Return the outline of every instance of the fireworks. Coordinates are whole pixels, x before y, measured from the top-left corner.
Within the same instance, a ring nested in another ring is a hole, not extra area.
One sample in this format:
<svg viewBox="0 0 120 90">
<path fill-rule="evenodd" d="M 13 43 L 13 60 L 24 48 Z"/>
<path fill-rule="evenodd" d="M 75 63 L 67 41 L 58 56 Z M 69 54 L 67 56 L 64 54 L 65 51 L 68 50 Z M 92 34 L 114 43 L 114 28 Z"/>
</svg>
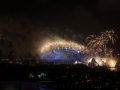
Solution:
<svg viewBox="0 0 120 90">
<path fill-rule="evenodd" d="M 49 42 L 43 43 L 45 44 L 41 47 L 40 51 L 41 49 L 41 55 L 42 59 L 53 60 L 77 60 L 83 58 L 82 55 L 86 53 L 89 53 L 89 49 L 88 51 L 87 47 L 84 46 L 77 43 L 71 41 L 59 40 L 60 41 Z"/>
<path fill-rule="evenodd" d="M 76 34 L 67 29 L 68 30 L 65 30 L 63 34 L 63 32 L 59 32 L 59 34 L 56 29 L 52 32 L 51 33 L 48 29 L 47 32 L 45 31 L 42 32 L 39 37 L 41 38 L 41 39 L 40 43 L 34 45 L 37 47 L 36 45 L 39 45 L 37 49 L 36 50 L 40 56 L 40 59 L 45 60 L 59 60 L 63 59 L 61 60 L 71 59 L 68 61 L 73 60 L 78 60 L 80 57 L 80 59 L 82 58 L 82 54 L 87 53 L 89 53 L 89 50 L 85 46 L 78 43 L 79 42 L 78 39 L 79 37 L 79 41 L 82 37 L 82 35 L 80 34 Z"/>
<path fill-rule="evenodd" d="M 105 57 L 103 58 L 97 57 L 94 58 L 98 64 L 93 65 L 96 66 L 107 66 L 112 68 L 115 67 L 116 63 L 117 63 L 117 59 L 115 58 L 111 58 Z M 86 63 L 86 64 L 91 63 L 92 63 L 92 58 L 91 58 L 87 60 Z"/>
<path fill-rule="evenodd" d="M 113 49 L 108 48 L 107 46 L 110 40 L 111 41 L 113 45 L 116 41 L 117 35 L 115 35 L 113 30 L 109 31 L 106 30 L 105 32 L 101 32 L 100 35 L 100 36 L 93 35 L 89 35 L 86 39 L 87 45 L 87 47 L 78 43 L 74 42 L 77 40 L 69 41 L 68 36 L 62 33 L 59 34 L 63 36 L 55 36 L 51 34 L 50 37 L 43 40 L 44 41 L 40 47 L 40 51 L 41 59 L 50 60 L 56 60 L 58 62 L 59 62 L 58 60 L 60 60 L 68 62 L 72 60 L 73 60 L 74 64 L 77 64 L 79 62 L 87 64 L 89 67 L 89 65 L 94 66 L 105 66 L 114 68 L 117 62 L 117 59 L 112 56 Z M 76 39 L 77 35 L 76 36 L 75 34 L 71 36 L 73 37 L 71 38 Z M 107 57 L 107 54 L 109 54 L 109 57 Z M 66 31 L 69 32 L 69 30 Z M 72 34 L 71 31 L 70 34 Z"/>
<path fill-rule="evenodd" d="M 109 31 L 107 30 L 104 32 L 99 33 L 102 35 L 98 36 L 94 35 L 89 35 L 86 39 L 87 45 L 89 48 L 91 53 L 91 57 L 92 56 L 96 57 L 93 59 L 93 57 L 87 60 L 87 64 L 95 66 L 102 66 L 115 67 L 116 63 L 117 63 L 117 59 L 113 58 L 112 54 L 113 50 L 114 49 L 106 49 L 109 47 L 106 47 L 106 46 L 110 40 L 112 43 L 112 44 L 116 43 L 116 38 L 118 38 L 118 36 L 114 34 L 114 31 L 112 30 Z M 104 58 L 101 59 L 98 53 L 100 52 L 106 54 L 101 56 Z M 107 50 L 109 52 L 110 56 L 108 59 L 106 56 Z"/>
<path fill-rule="evenodd" d="M 117 60 L 113 59 L 108 60 L 110 61 L 106 61 L 109 63 L 107 63 L 109 67 L 110 67 L 114 68 L 117 62 Z"/>
<path fill-rule="evenodd" d="M 65 41 L 59 41 L 55 42 L 49 42 L 42 46 L 41 51 L 41 53 L 47 52 L 51 50 L 55 50 L 58 49 L 56 50 L 62 49 L 66 49 L 64 48 L 68 49 L 66 48 L 71 49 L 81 51 L 84 53 L 85 52 L 86 53 L 87 52 L 88 54 L 88 51 L 86 47 L 82 45 L 78 44 L 74 42 L 68 41 L 69 42 Z"/>
<path fill-rule="evenodd" d="M 101 36 L 105 38 L 107 40 L 112 42 L 112 44 L 116 43 L 116 38 L 118 38 L 118 36 L 114 34 L 114 31 L 112 30 L 108 31 L 107 29 L 105 32 L 101 32 Z"/>
<path fill-rule="evenodd" d="M 105 32 L 101 32 L 101 35 L 99 36 L 93 35 L 89 35 L 86 39 L 87 45 L 90 49 L 91 51 L 91 55 L 95 55 L 96 54 L 100 51 L 104 51 L 106 49 L 106 45 L 107 45 L 109 41 L 111 41 L 113 45 L 116 41 L 116 37 L 117 38 L 119 37 L 113 33 L 115 32 L 112 30 L 108 31 L 107 29 Z"/>
</svg>

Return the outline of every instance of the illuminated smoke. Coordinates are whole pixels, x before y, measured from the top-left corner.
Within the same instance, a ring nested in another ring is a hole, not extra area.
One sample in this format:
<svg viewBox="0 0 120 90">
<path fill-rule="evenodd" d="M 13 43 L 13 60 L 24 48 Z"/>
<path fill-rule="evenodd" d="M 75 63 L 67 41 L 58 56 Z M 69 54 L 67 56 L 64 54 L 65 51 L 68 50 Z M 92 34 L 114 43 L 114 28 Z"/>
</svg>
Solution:
<svg viewBox="0 0 120 90">
<path fill-rule="evenodd" d="M 42 46 L 40 50 L 41 50 L 41 53 L 43 53 L 47 51 L 47 52 L 51 50 L 63 48 L 69 48 L 70 49 L 71 48 L 76 50 L 81 51 L 84 53 L 85 52 L 86 53 L 87 52 L 87 48 L 85 46 L 77 44 L 77 43 L 69 41 L 68 42 L 64 40 L 59 40 L 61 41 L 57 40 L 56 42 L 47 42 L 43 44 L 45 45 Z"/>
<path fill-rule="evenodd" d="M 35 21 L 34 23 L 29 19 L 20 17 L 18 18 L 13 17 L 9 16 L 3 16 L 5 17 L 0 17 L 0 38 L 1 42 L 0 47 L 1 48 L 3 49 L 3 53 L 5 56 L 8 52 L 12 51 L 19 56 L 23 55 L 27 55 L 25 54 L 29 53 L 33 55 L 40 54 L 40 50 L 39 50 L 43 45 L 44 43 L 48 42 L 52 42 L 62 40 L 72 40 L 76 42 L 76 41 L 79 37 L 79 41 L 83 36 L 80 34 L 75 34 L 75 37 L 73 37 L 73 33 L 74 34 L 71 30 L 67 29 L 60 30 L 62 29 L 58 28 L 52 27 L 51 28 L 47 25 L 42 26 L 41 22 Z"/>
<path fill-rule="evenodd" d="M 117 63 L 117 59 L 116 58 L 112 58 L 108 57 L 101 58 L 98 56 L 96 57 L 94 57 L 99 66 L 106 66 L 111 67 L 115 67 L 116 63 Z M 88 63 L 92 61 L 92 58 L 89 58 L 86 62 L 87 66 L 88 64 Z"/>
<path fill-rule="evenodd" d="M 85 46 L 71 41 L 67 41 L 59 37 L 55 38 L 57 37 L 55 37 L 54 41 L 48 39 L 47 38 L 39 49 L 41 58 L 41 59 L 54 60 L 54 61 L 57 60 L 68 60 L 65 62 L 69 61 L 68 62 L 70 61 L 79 59 L 79 61 L 82 57 L 82 55 L 89 53 L 89 50 Z"/>
<path fill-rule="evenodd" d="M 114 68 L 117 62 L 116 60 L 112 59 L 110 59 L 107 63 L 108 66 Z"/>
</svg>

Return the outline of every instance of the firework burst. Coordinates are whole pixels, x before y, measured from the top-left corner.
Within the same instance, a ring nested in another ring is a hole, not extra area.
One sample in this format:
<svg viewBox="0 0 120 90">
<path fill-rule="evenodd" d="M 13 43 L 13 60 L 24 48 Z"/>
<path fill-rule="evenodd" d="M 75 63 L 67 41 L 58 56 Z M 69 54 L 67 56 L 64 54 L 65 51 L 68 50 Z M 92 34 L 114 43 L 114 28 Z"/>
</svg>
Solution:
<svg viewBox="0 0 120 90">
<path fill-rule="evenodd" d="M 94 58 L 97 63 L 97 64 L 94 65 L 97 66 L 107 66 L 111 68 L 114 68 L 117 62 L 117 58 L 116 58 L 111 57 L 113 58 L 109 57 L 105 58 L 107 57 L 101 58 L 97 56 L 98 57 L 94 57 Z M 89 58 L 86 62 L 87 65 L 89 63 L 92 62 L 92 58 Z"/>
<path fill-rule="evenodd" d="M 111 41 L 113 45 L 116 41 L 116 37 L 117 38 L 119 37 L 113 33 L 115 32 L 112 30 L 108 31 L 107 29 L 105 32 L 101 32 L 101 36 L 91 35 L 89 35 L 86 39 L 87 45 L 89 49 L 90 47 L 91 55 L 94 55 L 100 51 L 105 51 L 106 49 L 107 48 L 106 45 L 107 45 L 109 41 Z M 106 53 L 107 52 L 105 52 L 105 53 Z"/>
<path fill-rule="evenodd" d="M 89 52 L 86 47 L 77 43 L 70 41 L 60 40 L 62 41 L 51 42 L 47 42 L 43 45 L 42 45 L 41 49 L 41 53 L 44 53 L 49 51 L 59 49 L 57 50 L 62 49 L 66 49 L 64 48 L 68 49 L 66 48 L 71 49 L 81 51 L 84 53 L 88 53 Z"/>
<path fill-rule="evenodd" d="M 107 29 L 105 32 L 101 32 L 101 36 L 105 38 L 107 40 L 112 42 L 112 44 L 116 43 L 116 38 L 118 38 L 118 36 L 114 34 L 114 31 L 112 30 L 108 31 Z"/>
</svg>

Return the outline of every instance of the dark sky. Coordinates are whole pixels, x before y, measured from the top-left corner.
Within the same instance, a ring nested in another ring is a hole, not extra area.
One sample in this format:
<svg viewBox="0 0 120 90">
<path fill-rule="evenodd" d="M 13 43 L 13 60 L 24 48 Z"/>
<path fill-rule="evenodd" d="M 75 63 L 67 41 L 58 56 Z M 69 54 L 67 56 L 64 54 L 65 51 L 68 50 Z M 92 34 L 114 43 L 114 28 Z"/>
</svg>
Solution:
<svg viewBox="0 0 120 90">
<path fill-rule="evenodd" d="M 29 52 L 33 54 L 34 53 L 39 53 L 35 50 L 39 48 L 39 41 L 40 43 L 42 39 L 43 41 L 45 35 L 41 35 L 41 33 L 49 33 L 50 36 L 52 32 L 53 33 L 57 35 L 61 33 L 68 36 L 66 37 L 71 39 L 74 35 L 78 35 L 81 37 L 77 37 L 75 40 L 80 43 L 84 43 L 85 39 L 88 35 L 93 34 L 99 35 L 101 31 L 102 32 L 106 30 L 112 30 L 112 28 L 119 37 L 120 35 L 119 31 L 120 29 L 120 0 L 34 0 L 30 2 L 31 1 L 25 0 L 3 0 L 5 1 L 0 1 L 0 28 L 1 38 L 1 43 L 0 47 L 2 48 L 4 54 L 5 53 L 10 51 L 14 51 L 16 54 L 21 55 L 25 54 Z M 120 43 L 118 38 L 117 42 L 112 48 L 117 49 L 114 51 L 119 52 L 119 49 Z"/>
</svg>

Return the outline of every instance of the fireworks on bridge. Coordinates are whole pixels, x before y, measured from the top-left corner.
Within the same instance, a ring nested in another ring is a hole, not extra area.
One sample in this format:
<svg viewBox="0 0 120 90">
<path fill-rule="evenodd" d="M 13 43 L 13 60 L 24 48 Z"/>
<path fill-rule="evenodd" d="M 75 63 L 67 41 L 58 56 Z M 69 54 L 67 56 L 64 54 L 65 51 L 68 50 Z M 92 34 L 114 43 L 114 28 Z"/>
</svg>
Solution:
<svg viewBox="0 0 120 90">
<path fill-rule="evenodd" d="M 77 62 L 79 62 L 84 63 L 89 66 L 93 67 L 94 66 L 102 66 L 115 67 L 116 63 L 117 63 L 117 59 L 113 57 L 112 52 L 113 54 L 113 48 L 108 48 L 107 44 L 111 42 L 113 46 L 116 42 L 116 40 L 118 37 L 119 36 L 115 35 L 113 30 L 108 31 L 107 29 L 105 32 L 101 32 L 100 35 L 101 36 L 93 35 L 89 35 L 86 39 L 87 44 L 86 46 L 78 43 L 74 41 L 69 41 L 65 39 L 58 37 L 52 37 L 53 39 L 51 40 L 50 38 L 45 40 L 40 48 L 40 58 L 46 61 L 57 61 L 55 62 L 63 61 L 70 62 L 68 61 L 73 61 L 75 65 L 77 60 Z M 108 54 L 109 54 L 109 56 L 105 56 Z"/>
<path fill-rule="evenodd" d="M 70 41 L 60 40 L 61 41 L 52 42 L 48 42 L 44 44 L 41 48 L 41 57 L 42 59 L 51 60 L 79 60 L 83 58 L 84 54 L 90 53 L 89 52 L 89 50 L 87 49 L 88 48 L 80 44 Z"/>
</svg>

